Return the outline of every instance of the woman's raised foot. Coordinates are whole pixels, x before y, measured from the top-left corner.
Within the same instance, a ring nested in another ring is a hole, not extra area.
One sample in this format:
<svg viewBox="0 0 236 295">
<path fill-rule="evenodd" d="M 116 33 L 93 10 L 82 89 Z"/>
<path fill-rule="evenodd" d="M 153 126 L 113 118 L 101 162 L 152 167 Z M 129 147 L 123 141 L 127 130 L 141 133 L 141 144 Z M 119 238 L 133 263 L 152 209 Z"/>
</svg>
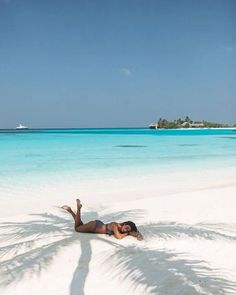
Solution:
<svg viewBox="0 0 236 295">
<path fill-rule="evenodd" d="M 61 208 L 66 210 L 67 211 L 71 211 L 71 207 L 67 206 L 69 205 L 64 205 L 62 206 L 61 207 Z"/>
<path fill-rule="evenodd" d="M 81 205 L 80 199 L 76 199 L 77 205 L 80 209 L 82 207 L 82 203 Z"/>
</svg>

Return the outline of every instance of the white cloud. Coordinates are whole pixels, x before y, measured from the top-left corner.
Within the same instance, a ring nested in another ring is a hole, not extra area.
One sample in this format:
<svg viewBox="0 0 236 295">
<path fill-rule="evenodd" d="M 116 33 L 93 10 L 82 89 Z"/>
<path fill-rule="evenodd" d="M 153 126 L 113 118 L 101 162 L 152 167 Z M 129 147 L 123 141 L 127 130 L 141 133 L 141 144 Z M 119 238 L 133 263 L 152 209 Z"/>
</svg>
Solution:
<svg viewBox="0 0 236 295">
<path fill-rule="evenodd" d="M 130 69 L 126 68 L 121 68 L 120 71 L 123 75 L 128 76 L 126 77 L 132 76 L 132 73 Z"/>
<path fill-rule="evenodd" d="M 235 51 L 236 51 L 236 45 L 229 45 L 224 47 L 226 51 L 230 52 Z"/>
</svg>

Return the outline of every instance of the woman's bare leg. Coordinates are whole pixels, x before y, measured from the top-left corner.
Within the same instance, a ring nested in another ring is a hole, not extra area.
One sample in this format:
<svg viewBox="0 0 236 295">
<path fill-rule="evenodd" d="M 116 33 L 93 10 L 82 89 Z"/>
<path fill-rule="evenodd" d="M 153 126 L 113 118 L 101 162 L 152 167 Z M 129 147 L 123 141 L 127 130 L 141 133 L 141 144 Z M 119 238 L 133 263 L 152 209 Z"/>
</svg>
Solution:
<svg viewBox="0 0 236 295">
<path fill-rule="evenodd" d="M 74 224 L 75 230 L 79 225 L 83 225 L 83 223 L 81 219 L 81 208 L 82 206 L 79 199 L 76 199 L 77 205 L 77 211 L 74 221 L 75 219 L 75 226 Z"/>
<path fill-rule="evenodd" d="M 69 205 L 64 205 L 60 208 L 66 209 L 65 210 L 70 213 L 75 221 L 75 227 L 79 225 L 82 225 L 83 223 L 81 219 L 81 215 L 80 211 L 82 206 L 80 203 L 80 200 L 79 199 L 75 200 L 77 201 L 77 214 L 75 214 L 71 208 L 72 207 L 67 206 Z"/>
<path fill-rule="evenodd" d="M 70 213 L 75 221 L 75 223 L 74 227 L 76 232 L 85 232 L 87 233 L 94 232 L 95 225 L 96 225 L 95 221 L 91 221 L 85 224 L 84 225 L 81 219 L 81 208 L 82 206 L 79 199 L 77 199 L 77 214 L 75 214 L 71 208 L 67 205 L 62 206 L 62 208 L 66 210 L 66 211 Z"/>
<path fill-rule="evenodd" d="M 65 210 L 71 214 L 74 220 L 75 220 L 76 214 L 72 211 L 71 207 L 67 206 L 69 205 L 64 205 L 60 208 L 66 209 Z"/>
<path fill-rule="evenodd" d="M 91 221 L 85 224 L 81 221 L 81 208 L 82 206 L 79 199 L 76 200 L 77 204 L 77 213 L 75 217 L 75 225 L 74 227 L 76 232 L 83 232 L 87 233 L 94 232 L 94 229 L 96 225 L 96 223 L 95 221 Z"/>
</svg>

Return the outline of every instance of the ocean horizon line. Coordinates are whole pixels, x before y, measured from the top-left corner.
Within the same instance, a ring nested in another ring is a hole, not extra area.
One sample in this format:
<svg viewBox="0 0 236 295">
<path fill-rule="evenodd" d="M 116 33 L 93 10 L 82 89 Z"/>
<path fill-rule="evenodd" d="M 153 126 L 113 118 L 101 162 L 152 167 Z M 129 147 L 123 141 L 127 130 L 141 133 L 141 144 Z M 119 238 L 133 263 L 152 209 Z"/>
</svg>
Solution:
<svg viewBox="0 0 236 295">
<path fill-rule="evenodd" d="M 145 127 L 141 126 L 139 127 L 52 127 L 40 128 L 42 127 L 34 128 L 21 129 L 11 128 L 0 128 L 0 131 L 10 131 L 25 132 L 33 130 L 77 130 L 100 129 L 139 129 L 158 130 L 202 130 L 206 130 L 210 129 L 215 130 L 219 130 L 223 129 L 228 130 L 236 130 L 236 127 L 232 126 L 233 127 L 203 127 L 175 128 L 162 128 L 152 129 L 146 126 Z"/>
<path fill-rule="evenodd" d="M 151 128 L 144 126 L 146 127 L 52 127 L 40 128 L 42 127 L 34 128 L 21 129 L 11 128 L 0 128 L 1 132 L 3 130 L 10 130 L 19 131 L 36 130 L 70 130 L 87 129 L 149 129 Z"/>
</svg>

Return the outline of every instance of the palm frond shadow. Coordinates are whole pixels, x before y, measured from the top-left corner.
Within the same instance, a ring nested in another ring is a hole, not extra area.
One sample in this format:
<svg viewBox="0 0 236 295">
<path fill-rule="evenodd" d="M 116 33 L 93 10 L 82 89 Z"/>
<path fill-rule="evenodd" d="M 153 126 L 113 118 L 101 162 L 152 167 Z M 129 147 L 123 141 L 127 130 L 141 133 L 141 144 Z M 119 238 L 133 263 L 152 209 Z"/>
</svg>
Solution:
<svg viewBox="0 0 236 295">
<path fill-rule="evenodd" d="M 168 239 L 184 237 L 191 238 L 195 238 L 209 240 L 219 240 L 219 239 L 223 240 L 236 241 L 236 224 L 230 224 L 218 223 L 214 224 L 206 223 L 200 223 L 193 225 L 184 224 L 180 223 L 172 222 L 161 222 L 155 224 L 153 223 L 140 226 L 140 230 L 144 233 L 145 237 L 148 238 L 156 237 L 160 239 Z"/>
<path fill-rule="evenodd" d="M 120 245 L 113 240 L 107 239 L 108 238 L 101 235 L 92 235 L 88 234 L 80 241 L 81 247 L 81 255 L 79 258 L 77 266 L 74 272 L 72 280 L 70 286 L 70 295 L 84 295 L 84 289 L 87 276 L 89 272 L 89 262 L 92 256 L 91 245 L 91 241 L 95 239 L 109 244 L 115 247 L 120 247 Z M 143 210 L 128 210 L 124 211 L 119 211 L 115 213 L 109 214 L 104 214 L 93 219 L 101 218 L 105 223 L 113 221 L 119 221 L 129 219 L 133 219 L 137 220 L 143 216 L 144 212 Z"/>
<path fill-rule="evenodd" d="M 210 268 L 204 261 L 185 259 L 181 257 L 182 253 L 175 253 L 166 249 L 158 250 L 143 248 L 138 248 L 133 246 L 129 246 L 124 248 L 119 248 L 114 256 L 108 258 L 103 261 L 103 265 L 105 265 L 107 269 L 106 279 L 114 279 L 118 277 L 121 285 L 124 281 L 129 282 L 129 291 L 133 291 L 134 294 L 138 292 L 138 288 L 141 284 L 145 289 L 141 293 L 156 294 L 166 294 L 173 295 L 177 294 L 188 295 L 197 295 L 201 294 L 216 295 L 235 294 L 236 290 L 236 283 L 222 277 Z M 113 268 L 113 272 L 109 271 Z"/>
<path fill-rule="evenodd" d="M 124 282 L 131 281 L 130 289 L 134 294 L 138 293 L 138 289 L 141 285 L 147 293 L 154 294 L 170 294 L 197 295 L 204 294 L 219 295 L 232 294 L 236 293 L 236 283 L 225 278 L 215 269 L 210 268 L 204 260 L 182 258 L 184 253 L 176 253 L 166 249 L 156 250 L 145 248 L 139 248 L 135 246 L 122 246 L 122 244 L 111 242 L 116 249 L 114 256 L 103 259 L 101 264 L 105 266 L 106 279 L 110 280 L 120 277 L 120 283 Z M 230 230 L 235 228 L 235 225 L 221 224 L 206 224 L 202 223 L 195 226 L 191 226 L 184 224 L 162 222 L 155 224 L 147 224 L 139 227 L 140 231 L 144 234 L 145 239 L 154 238 L 170 239 L 183 237 L 209 240 L 227 239 L 232 241 L 236 238 L 232 235 L 221 232 L 226 229 Z M 71 295 L 77 295 L 76 288 L 82 282 L 79 278 L 79 271 L 73 280 L 73 288 L 71 288 Z"/>
<path fill-rule="evenodd" d="M 236 294 L 236 283 L 225 278 L 216 270 L 209 267 L 205 261 L 201 260 L 196 260 L 183 258 L 183 253 L 177 253 L 164 249 L 157 249 L 139 248 L 136 246 L 129 246 L 127 247 L 118 247 L 115 255 L 104 260 L 104 264 L 107 268 L 106 272 L 107 279 L 120 278 L 120 282 L 131 281 L 130 289 L 136 294 L 138 286 L 142 285 L 147 293 L 154 294 L 184 294 L 189 295 L 210 294 L 215 295 Z M 219 240 L 236 241 L 235 231 L 236 225 L 232 224 L 216 223 L 218 224 L 199 223 L 193 226 L 172 222 L 162 222 L 158 223 L 146 224 L 138 227 L 143 234 L 146 241 L 154 238 L 168 240 L 166 239 L 193 238 L 207 240 Z M 109 271 L 113 268 L 113 272 Z"/>
<path fill-rule="evenodd" d="M 75 233 L 73 229 L 73 221 L 66 212 L 63 216 L 56 214 L 45 213 L 41 214 L 31 214 L 32 220 L 21 222 L 5 222 L 0 225 L 1 237 L 3 246 L 0 251 L 1 266 L 0 271 L 0 284 L 5 287 L 30 275 L 38 275 L 49 267 L 62 249 L 71 245 L 79 240 L 81 247 L 81 254 L 78 258 L 78 263 L 71 280 L 70 289 L 70 295 L 84 294 L 84 288 L 89 269 L 89 265 L 92 255 L 91 240 L 100 240 L 115 247 L 115 255 L 104 261 L 109 270 L 105 273 L 107 277 L 119 276 L 124 280 L 129 279 L 133 282 L 131 288 L 135 291 L 140 284 L 149 292 L 153 294 L 176 294 L 178 289 L 180 294 L 206 294 L 223 295 L 236 292 L 236 287 L 235 283 L 221 277 L 203 261 L 183 259 L 180 253 L 176 253 L 165 250 L 155 250 L 133 246 L 123 246 L 115 240 L 101 235 Z M 235 236 L 223 231 L 226 225 L 222 224 L 198 224 L 192 227 L 181 223 L 163 223 L 147 224 L 139 227 L 146 240 L 152 238 L 171 239 L 184 236 L 205 239 L 227 239 L 235 242 Z M 87 221 L 99 218 L 105 221 L 133 219 L 135 221 L 142 217 L 144 211 L 140 210 L 118 212 L 114 214 L 106 214 L 99 216 L 97 212 L 83 213 L 83 220 Z M 235 225 L 227 226 L 233 229 Z"/>
<path fill-rule="evenodd" d="M 88 268 L 91 257 L 91 248 L 90 241 L 94 239 L 107 240 L 94 234 L 79 234 L 74 232 L 72 219 L 66 211 L 63 217 L 57 214 L 47 213 L 29 215 L 29 220 L 22 222 L 4 222 L 0 224 L 0 244 L 1 242 L 0 257 L 1 264 L 0 271 L 0 284 L 3 288 L 23 279 L 25 276 L 34 275 L 39 275 L 42 271 L 47 269 L 52 263 L 61 249 L 68 247 L 79 240 L 81 244 L 82 253 L 77 267 L 71 282 L 71 294 L 78 294 L 78 271 L 80 274 L 80 294 L 83 294 L 83 288 L 88 272 Z M 118 213 L 115 215 L 125 219 L 135 214 L 137 219 L 138 211 L 124 211 Z M 83 213 L 83 220 L 87 221 L 97 219 L 99 214 L 95 212 Z M 102 216 L 103 219 L 111 221 L 114 216 L 110 214 Z M 81 277 L 81 269 L 83 269 L 83 274 Z M 50 238 L 50 243 L 47 238 Z M 108 240 L 106 242 L 111 243 Z"/>
<path fill-rule="evenodd" d="M 120 282 L 131 281 L 130 289 L 134 294 L 138 292 L 138 287 L 142 285 L 147 293 L 152 294 L 181 294 L 185 295 L 210 294 L 215 295 L 236 294 L 236 283 L 225 278 L 216 270 L 209 267 L 205 261 L 201 260 L 183 258 L 183 253 L 179 253 L 165 249 L 157 249 L 139 248 L 136 246 L 129 246 L 127 247 L 119 247 L 114 255 L 104 260 L 103 265 L 105 265 L 107 279 L 120 278 Z M 191 238 L 209 240 L 221 240 L 236 241 L 235 230 L 236 224 L 225 224 L 221 223 L 215 224 L 200 223 L 193 226 L 172 222 L 162 222 L 158 223 L 146 224 L 138 227 L 143 234 L 146 241 L 154 238 L 167 240 L 170 239 Z M 109 269 L 113 269 L 112 274 Z"/>
<path fill-rule="evenodd" d="M 1 267 L 0 274 L 1 272 L 0 281 L 1 285 L 4 286 L 10 285 L 13 281 L 15 282 L 22 279 L 25 275 L 38 273 L 38 274 L 49 266 L 60 249 L 72 243 L 75 239 L 68 219 L 65 219 L 53 214 L 31 214 L 32 220 L 21 222 L 8 222 L 2 223 L 0 227 L 1 233 L 1 241 L 3 245 L 0 250 Z M 47 239 L 49 236 L 53 241 L 48 243 Z"/>
<path fill-rule="evenodd" d="M 137 221 L 138 220 L 144 217 L 145 211 L 140 209 L 135 209 L 137 210 L 126 210 L 115 212 L 114 212 L 111 214 L 107 214 L 101 215 L 101 219 L 106 223 L 113 221 L 122 222 L 126 221 L 128 219 Z"/>
</svg>

